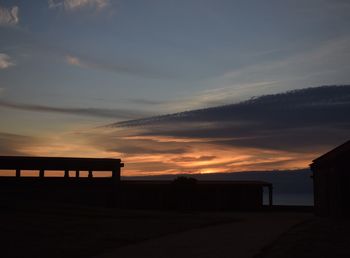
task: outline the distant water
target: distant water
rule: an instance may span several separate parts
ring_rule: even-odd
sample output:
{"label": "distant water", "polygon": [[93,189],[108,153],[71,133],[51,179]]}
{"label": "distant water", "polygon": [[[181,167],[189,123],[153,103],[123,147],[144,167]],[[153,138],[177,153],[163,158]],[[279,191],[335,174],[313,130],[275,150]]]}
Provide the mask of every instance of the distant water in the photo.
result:
{"label": "distant water", "polygon": [[[290,205],[313,206],[313,182],[311,177],[312,173],[307,167],[306,169],[278,171],[280,170],[273,171],[262,171],[240,172],[224,173],[202,174],[189,174],[184,176],[193,177],[199,180],[210,180],[229,181],[242,180],[262,181],[271,183],[273,186],[273,204],[278,205]],[[158,175],[160,176],[144,177],[127,177],[128,180],[134,179],[143,180],[172,180],[178,175]],[[264,186],[264,204],[268,204],[268,197],[267,188]]]}
{"label": "distant water", "polygon": [[[314,206],[313,195],[312,193],[273,193],[273,204],[276,205],[295,205],[310,206]],[[264,204],[268,204],[268,193],[264,193]]]}

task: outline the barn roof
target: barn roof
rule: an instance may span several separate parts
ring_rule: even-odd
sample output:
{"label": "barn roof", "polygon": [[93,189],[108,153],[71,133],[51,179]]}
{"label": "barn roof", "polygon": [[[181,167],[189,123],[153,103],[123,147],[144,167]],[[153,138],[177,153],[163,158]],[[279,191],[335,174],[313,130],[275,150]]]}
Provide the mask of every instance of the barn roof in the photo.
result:
{"label": "barn roof", "polygon": [[313,167],[315,166],[326,165],[343,160],[349,160],[350,162],[350,140],[346,142],[333,149],[319,157],[314,160],[310,166]]}
{"label": "barn roof", "polygon": [[[226,181],[220,180],[198,180],[196,183],[199,185],[231,185],[252,186],[271,186],[272,184],[268,182],[264,181],[260,181],[246,180],[245,181],[241,180],[224,180]],[[128,184],[143,185],[165,185],[173,183],[173,181],[171,180],[123,180],[123,182]]]}
{"label": "barn roof", "polygon": [[44,157],[22,156],[0,156],[0,169],[10,169],[33,170],[41,169],[48,170],[84,170],[105,171],[109,171],[118,168],[123,167],[123,164],[120,159],[102,158],[84,158],[62,157]]}

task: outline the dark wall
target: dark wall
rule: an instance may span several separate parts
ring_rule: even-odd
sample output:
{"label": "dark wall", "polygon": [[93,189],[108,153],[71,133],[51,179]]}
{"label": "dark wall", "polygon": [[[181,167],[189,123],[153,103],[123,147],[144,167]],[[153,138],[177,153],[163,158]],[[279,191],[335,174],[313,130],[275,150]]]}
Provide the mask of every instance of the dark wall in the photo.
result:
{"label": "dark wall", "polygon": [[170,183],[166,184],[159,184],[155,183],[139,184],[131,182],[121,181],[120,205],[125,208],[146,208],[175,209],[206,210],[255,210],[262,207],[262,187],[258,185],[237,185],[205,184],[195,184],[191,186],[183,186]]}
{"label": "dark wall", "polygon": [[64,202],[108,206],[112,206],[116,204],[117,190],[116,183],[112,180],[108,178],[94,178],[93,180],[86,178],[71,178],[67,179],[63,178],[30,178],[0,177],[0,199],[4,201],[29,200],[40,200],[52,202]]}
{"label": "dark wall", "polygon": [[339,217],[350,217],[350,168],[347,160],[332,163],[328,163],[324,165],[313,168],[314,174],[313,178],[314,180],[314,191],[315,211],[316,215],[322,216]]}
{"label": "dark wall", "polygon": [[[217,173],[205,174],[193,174],[183,175],[186,176],[195,178],[199,181],[208,181],[206,180],[215,181],[240,181],[245,180],[252,181],[264,181],[272,183],[274,189],[274,193],[279,194],[289,193],[296,194],[311,194],[313,190],[313,183],[311,178],[312,172],[310,169],[302,169],[300,170],[271,171],[247,172]],[[171,180],[175,179],[179,175],[157,175],[159,176],[129,177],[122,177],[122,180]]]}
{"label": "dark wall", "polygon": [[5,201],[11,201],[31,199],[32,200],[42,200],[52,202],[63,202],[84,204],[116,207],[132,209],[166,209],[189,210],[256,210],[262,207],[262,186],[258,184],[246,184],[242,185],[238,184],[217,184],[213,183],[199,184],[175,184],[171,181],[163,183],[155,183],[151,181],[147,182],[137,183],[130,181],[121,181],[119,184],[109,178],[30,178],[0,177],[0,200]]}

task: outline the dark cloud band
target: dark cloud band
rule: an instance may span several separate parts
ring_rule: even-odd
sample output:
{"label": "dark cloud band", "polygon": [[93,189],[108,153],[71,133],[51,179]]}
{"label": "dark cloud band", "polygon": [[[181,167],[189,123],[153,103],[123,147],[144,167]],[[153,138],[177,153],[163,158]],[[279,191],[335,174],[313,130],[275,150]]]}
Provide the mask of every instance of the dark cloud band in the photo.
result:
{"label": "dark cloud band", "polygon": [[240,147],[252,147],[294,151],[308,151],[318,146],[325,146],[340,143],[349,138],[350,122],[349,116],[350,112],[350,85],[341,86],[325,86],[292,91],[286,93],[263,96],[235,104],[197,110],[117,123],[110,125],[110,127],[136,127],[142,130],[142,136],[163,136],[187,138],[212,139],[218,144],[222,144]]}
{"label": "dark cloud band", "polygon": [[0,100],[0,107],[2,107],[14,109],[27,111],[42,112],[57,113],[74,115],[96,117],[108,118],[123,119],[130,119],[138,117],[143,117],[149,115],[149,113],[141,111],[128,110],[120,109],[110,109],[88,108],[79,108],[61,107],[57,107],[41,105],[29,104],[17,103],[8,101]]}

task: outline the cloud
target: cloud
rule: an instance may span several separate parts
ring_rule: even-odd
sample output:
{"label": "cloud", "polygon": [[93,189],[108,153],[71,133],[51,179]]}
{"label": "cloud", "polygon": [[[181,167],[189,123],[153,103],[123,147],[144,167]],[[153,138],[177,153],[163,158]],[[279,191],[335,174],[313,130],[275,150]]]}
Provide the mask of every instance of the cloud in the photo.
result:
{"label": "cloud", "polygon": [[125,101],[130,102],[135,105],[135,104],[148,105],[153,106],[158,105],[162,105],[168,103],[167,101],[159,101],[147,99],[139,98],[130,98]]}
{"label": "cloud", "polygon": [[241,83],[230,85],[230,87],[225,87],[210,89],[205,90],[192,95],[192,96],[187,98],[164,102],[163,104],[167,106],[161,109],[165,110],[175,110],[194,109],[206,107],[212,107],[226,104],[231,103],[235,101],[240,100],[245,96],[251,96],[253,91],[269,88],[274,86],[278,84],[278,81],[263,81],[255,83]]}
{"label": "cloud", "polygon": [[64,8],[65,10],[72,11],[77,10],[83,8],[91,8],[95,9],[100,10],[104,9],[110,5],[110,0],[49,0],[48,2],[49,8],[53,9],[54,8]]}
{"label": "cloud", "polygon": [[38,141],[34,138],[33,137],[20,135],[16,134],[1,132],[0,133],[0,155],[23,155],[27,153],[23,152],[22,147],[27,145],[31,145]]}
{"label": "cloud", "polygon": [[79,58],[69,55],[68,55],[65,57],[68,64],[82,67],[85,67],[85,65],[81,63],[81,60],[80,62]]}
{"label": "cloud", "polygon": [[215,156],[207,156],[203,155],[203,156],[196,157],[188,156],[181,157],[177,157],[173,159],[172,160],[172,161],[177,162],[192,162],[190,163],[201,161],[210,161],[215,159],[217,157]]}
{"label": "cloud", "polygon": [[161,110],[163,114],[171,112],[180,112],[184,110],[190,110],[207,107],[214,107],[219,105],[223,105],[234,102],[239,101],[244,97],[248,98],[252,96],[252,92],[258,89],[266,89],[270,88],[279,83],[278,81],[264,81],[266,82],[252,83],[244,83],[231,85],[230,87],[224,87],[204,90],[196,92],[191,94],[186,94],[185,98],[179,98],[163,100],[160,101],[151,99],[136,98],[130,99],[123,100],[133,105],[148,106],[154,110]]}
{"label": "cloud", "polygon": [[[296,46],[289,46],[274,58],[250,58],[248,63],[235,69],[227,70],[220,76],[213,78],[212,84],[219,85],[224,85],[232,90],[233,93],[236,89],[236,95],[242,97],[257,96],[262,94],[271,93],[278,91],[305,87],[305,83],[313,82],[313,84],[319,83],[336,84],[343,83],[347,75],[350,64],[349,60],[350,56],[350,36],[343,36],[319,42],[315,42],[310,48],[303,47],[303,50],[299,51],[295,49]],[[264,83],[268,83],[262,87],[255,87],[254,84]],[[247,87],[238,87],[241,85],[247,85]]]}
{"label": "cloud", "polygon": [[15,65],[16,64],[12,61],[11,57],[6,54],[2,53],[0,53],[0,69],[5,69]]}
{"label": "cloud", "polygon": [[165,154],[176,155],[183,154],[189,151],[191,148],[189,144],[182,144],[181,146],[175,142],[165,144],[161,142],[156,141],[149,139],[128,139],[123,137],[119,137],[114,139],[116,141],[111,141],[111,135],[107,134],[102,134],[100,135],[90,135],[89,138],[94,140],[94,145],[102,146],[103,144],[103,149],[111,152],[126,153],[130,155],[150,155]]}
{"label": "cloud", "polygon": [[18,6],[14,6],[10,8],[1,7],[0,5],[0,26],[9,26],[18,24],[19,20],[19,10]]}
{"label": "cloud", "polygon": [[350,111],[350,85],[344,86],[327,86],[291,91],[284,93],[263,96],[235,104],[178,113],[116,123],[110,126],[117,128],[138,128],[138,133],[145,137],[166,137],[198,139],[218,145],[241,147],[261,148],[275,150],[306,152],[332,145],[347,140],[349,136],[350,122],[347,115]]}
{"label": "cloud", "polygon": [[120,73],[135,75],[150,78],[171,78],[171,75],[167,74],[164,72],[159,72],[153,69],[149,66],[138,63],[126,62],[122,63],[110,62],[103,60],[96,59],[89,57],[82,57],[74,55],[65,55],[65,61],[70,65],[79,67],[87,69],[99,70],[104,71],[121,74]]}
{"label": "cloud", "polygon": [[138,117],[143,117],[147,115],[147,113],[142,111],[138,111],[121,109],[111,109],[89,108],[84,108],[62,107],[57,107],[41,105],[29,104],[18,103],[2,100],[0,100],[0,107],[2,107],[20,110],[29,111],[42,112],[57,113],[74,115],[96,117],[108,118],[123,119],[128,119]]}
{"label": "cloud", "polygon": [[96,152],[93,146],[86,145],[84,139],[79,138],[79,135],[70,132],[58,133],[57,132],[52,135],[43,135],[40,133],[35,136],[26,135],[4,132],[0,132],[0,155],[14,155],[47,156],[60,157],[64,156],[96,157],[110,157],[103,153],[98,153],[96,156]]}
{"label": "cloud", "polygon": [[[196,173],[225,172],[283,168],[284,169],[306,167],[315,154],[305,153],[302,154],[278,150],[270,150],[248,147],[236,147],[233,145],[207,141],[205,138],[198,138],[194,141],[185,141],[180,137],[173,137],[167,141],[160,136],[146,137],[141,136],[145,132],[137,128],[117,129],[104,128],[99,128],[94,132],[83,132],[79,136],[87,140],[86,145],[95,147],[100,153],[107,153],[107,156],[120,157],[127,165],[123,172],[124,175],[161,174],[167,173],[171,174]],[[133,137],[130,135],[139,135],[139,137]]]}
{"label": "cloud", "polygon": [[320,42],[308,49],[303,48],[301,52],[293,52],[293,47],[287,46],[282,50],[277,50],[273,49],[268,51],[280,51],[282,54],[272,59],[266,58],[248,58],[251,62],[232,70],[228,69],[221,75],[203,82],[208,85],[216,85],[212,88],[186,95],[180,99],[170,100],[160,104],[157,108],[166,112],[177,112],[189,109],[194,109],[229,104],[250,97],[268,93],[273,93],[278,91],[298,88],[302,88],[305,82],[343,83],[346,78],[350,65],[350,37],[344,36]]}

